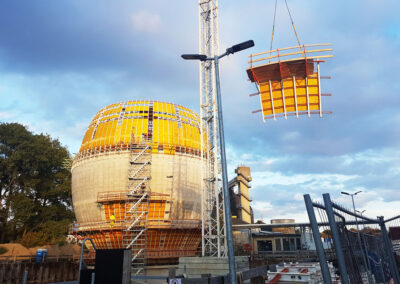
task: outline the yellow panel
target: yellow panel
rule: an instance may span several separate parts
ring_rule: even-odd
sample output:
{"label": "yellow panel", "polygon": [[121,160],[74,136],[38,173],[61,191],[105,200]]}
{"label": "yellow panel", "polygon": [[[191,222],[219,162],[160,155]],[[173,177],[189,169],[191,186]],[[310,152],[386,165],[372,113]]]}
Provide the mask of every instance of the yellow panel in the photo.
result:
{"label": "yellow panel", "polygon": [[[129,144],[131,139],[131,133],[133,129],[137,141],[143,134],[147,134],[148,122],[148,115],[149,101],[130,101],[130,102],[114,104],[102,109],[96,114],[84,136],[80,151],[95,148],[102,146],[110,146],[122,143]],[[152,102],[155,112],[162,112],[155,114],[158,118],[153,120],[153,148],[158,151],[158,145],[163,146],[166,152],[173,154],[175,147],[185,147],[198,150],[201,144],[199,127],[200,119],[198,115],[186,108],[169,103],[156,102]],[[124,113],[119,125],[117,125],[122,110],[122,106],[125,106],[125,112],[137,112],[135,113]],[[179,110],[181,121],[181,127],[178,126],[176,113]],[[91,138],[96,129],[95,137]]]}
{"label": "yellow panel", "polygon": [[[286,113],[292,113],[296,111],[296,102],[297,100],[297,111],[307,111],[307,104],[309,104],[309,110],[319,110],[319,95],[318,80],[316,76],[313,77],[308,79],[308,86],[307,86],[305,78],[295,78],[295,89],[293,85],[293,79],[290,78],[283,80],[283,89],[284,93],[282,93],[282,81],[271,81],[273,100],[272,102],[271,99],[269,83],[260,84],[261,102],[262,111],[264,116],[269,116],[274,114],[280,114],[284,113],[286,107]],[[308,87],[308,93],[309,100],[307,103],[307,87]],[[296,94],[296,101],[295,99],[295,93]],[[284,98],[285,102],[282,102]]]}

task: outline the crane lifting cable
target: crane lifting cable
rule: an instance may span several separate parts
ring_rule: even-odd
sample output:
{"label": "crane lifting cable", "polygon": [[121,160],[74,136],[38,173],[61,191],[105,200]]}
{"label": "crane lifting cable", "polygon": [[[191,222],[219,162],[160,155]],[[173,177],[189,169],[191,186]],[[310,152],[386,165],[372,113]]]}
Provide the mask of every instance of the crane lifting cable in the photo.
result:
{"label": "crane lifting cable", "polygon": [[[285,0],[285,5],[289,16],[294,33],[295,34],[298,45],[299,46],[301,46],[300,40],[297,32],[295,26],[292,15],[291,14],[287,0]],[[276,14],[277,10],[278,0],[275,0],[274,13],[272,29],[271,42],[270,47],[270,51],[272,51],[274,36],[275,32],[276,18]]]}
{"label": "crane lifting cable", "polygon": [[334,57],[326,52],[332,51],[331,44],[314,44],[302,45],[299,38],[287,0],[285,0],[285,4],[297,42],[297,46],[281,48],[273,50],[273,44],[275,35],[275,31],[278,0],[275,0],[274,12],[270,47],[269,51],[262,52],[250,55],[250,66],[247,70],[248,77],[252,82],[256,83],[257,93],[249,95],[252,96],[259,96],[261,106],[260,110],[253,111],[253,113],[261,112],[263,121],[270,118],[284,117],[286,120],[288,116],[294,116],[298,117],[303,114],[310,116],[312,114],[319,114],[320,118],[324,114],[330,114],[331,112],[322,110],[322,106],[321,97],[331,95],[326,93],[321,93],[321,79],[329,79],[330,77],[320,75],[320,63],[325,61],[320,59]]}

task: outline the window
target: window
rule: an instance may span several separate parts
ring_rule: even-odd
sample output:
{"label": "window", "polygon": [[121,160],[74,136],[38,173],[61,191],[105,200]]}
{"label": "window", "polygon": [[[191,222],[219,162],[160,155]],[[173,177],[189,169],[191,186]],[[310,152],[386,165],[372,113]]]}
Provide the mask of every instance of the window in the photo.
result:
{"label": "window", "polygon": [[275,250],[277,251],[281,251],[282,250],[281,243],[281,239],[275,239]]}

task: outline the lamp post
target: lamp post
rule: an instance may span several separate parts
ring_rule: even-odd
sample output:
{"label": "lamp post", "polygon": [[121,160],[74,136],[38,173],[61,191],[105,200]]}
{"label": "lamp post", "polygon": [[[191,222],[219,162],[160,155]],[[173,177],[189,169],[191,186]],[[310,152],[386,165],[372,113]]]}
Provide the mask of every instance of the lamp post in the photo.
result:
{"label": "lamp post", "polygon": [[226,50],[226,52],[220,55],[216,55],[215,57],[207,57],[207,55],[197,54],[184,54],[180,56],[184,59],[187,60],[214,61],[216,85],[217,104],[218,114],[218,123],[219,141],[221,152],[222,177],[223,183],[223,192],[225,213],[226,235],[228,251],[229,275],[230,283],[235,284],[236,282],[235,262],[233,242],[232,226],[231,217],[230,198],[228,186],[228,181],[226,160],[225,143],[223,126],[222,105],[219,72],[219,60],[225,56],[231,54],[233,54],[240,51],[254,46],[253,40],[247,41],[234,45]]}
{"label": "lamp post", "polygon": [[[358,191],[354,193],[342,192],[340,193],[346,195],[351,196],[353,208],[354,213],[356,214],[356,212],[354,200],[354,196],[357,195],[357,194],[362,192],[363,191]],[[356,223],[357,231],[359,231],[359,229],[357,217],[355,217]]]}

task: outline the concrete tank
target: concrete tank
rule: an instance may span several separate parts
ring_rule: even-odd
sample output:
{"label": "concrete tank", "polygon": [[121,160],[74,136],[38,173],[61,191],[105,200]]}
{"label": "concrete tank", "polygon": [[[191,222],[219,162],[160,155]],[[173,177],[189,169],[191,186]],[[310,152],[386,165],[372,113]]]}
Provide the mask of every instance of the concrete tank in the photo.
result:
{"label": "concrete tank", "polygon": [[151,142],[151,165],[149,174],[151,177],[148,188],[150,195],[147,215],[146,254],[148,259],[167,259],[195,255],[201,239],[201,185],[200,170],[203,164],[201,156],[200,119],[196,113],[184,107],[175,104],[153,101],[129,101],[110,105],[100,110],[92,120],[84,136],[81,147],[73,162],[72,169],[72,190],[73,204],[78,224],[78,231],[80,235],[92,237],[98,248],[123,248],[127,201],[128,173],[130,165],[130,144],[144,137]]}

